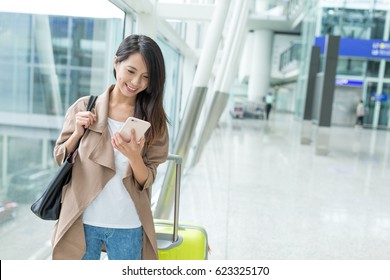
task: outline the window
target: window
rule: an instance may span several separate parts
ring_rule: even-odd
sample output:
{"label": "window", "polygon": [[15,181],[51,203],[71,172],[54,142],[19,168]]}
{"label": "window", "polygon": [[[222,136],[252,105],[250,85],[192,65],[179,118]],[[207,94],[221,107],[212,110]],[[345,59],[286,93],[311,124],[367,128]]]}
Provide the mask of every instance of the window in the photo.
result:
{"label": "window", "polygon": [[337,74],[340,75],[346,75],[359,76],[364,75],[365,67],[365,61],[367,60],[362,59],[347,57],[339,57],[337,67]]}
{"label": "window", "polygon": [[367,63],[367,69],[366,76],[371,77],[378,77],[379,73],[379,70],[380,62],[378,61],[369,60]]}
{"label": "window", "polygon": [[179,89],[179,79],[180,59],[180,55],[178,50],[174,49],[163,40],[158,38],[157,42],[161,49],[164,57],[166,72],[166,78],[164,96],[164,107],[169,119],[171,124],[170,129],[173,129],[170,132],[170,143],[171,147],[173,146],[175,137],[178,131],[179,124],[178,107],[180,104],[180,99],[181,93]]}
{"label": "window", "polygon": [[390,78],[390,62],[387,61],[385,65],[385,75],[384,73],[385,78]]}
{"label": "window", "polygon": [[386,15],[386,11],[374,10],[335,8],[324,8],[323,13],[322,26],[321,35],[340,35],[341,37],[345,37],[367,39],[369,38],[374,39],[382,39],[384,34],[384,28]]}
{"label": "window", "polygon": [[14,11],[0,11],[0,139],[0,202],[8,200],[18,202],[16,217],[4,221],[0,220],[0,259],[41,259],[49,256],[36,254],[48,245],[52,224],[35,218],[29,208],[31,204],[47,182],[56,166],[52,157],[54,143],[62,126],[62,119],[67,108],[81,96],[102,93],[114,79],[112,73],[113,59],[116,49],[123,37],[124,13],[106,0],[93,0],[93,9],[79,7],[89,1],[55,1],[56,10],[40,11],[44,5],[32,5],[30,13],[15,0],[5,0],[14,5]]}

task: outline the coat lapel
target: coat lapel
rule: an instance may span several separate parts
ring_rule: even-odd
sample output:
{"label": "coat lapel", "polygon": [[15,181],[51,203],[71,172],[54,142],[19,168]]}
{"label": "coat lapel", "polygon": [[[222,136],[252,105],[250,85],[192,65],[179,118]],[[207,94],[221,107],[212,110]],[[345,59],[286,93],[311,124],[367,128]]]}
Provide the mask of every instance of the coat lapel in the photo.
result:
{"label": "coat lapel", "polygon": [[111,142],[111,136],[109,132],[107,124],[109,105],[109,96],[114,86],[113,85],[105,91],[102,95],[100,95],[96,101],[94,111],[91,111],[97,114],[97,121],[89,128],[90,130],[101,134],[98,144],[94,148],[88,158],[100,165],[104,166],[111,169],[115,172],[115,164],[114,153],[113,148]]}
{"label": "coat lapel", "polygon": [[111,136],[107,128],[103,131],[98,143],[89,156],[89,159],[98,164],[111,169],[115,172],[115,166],[114,153],[113,148],[111,144]]}

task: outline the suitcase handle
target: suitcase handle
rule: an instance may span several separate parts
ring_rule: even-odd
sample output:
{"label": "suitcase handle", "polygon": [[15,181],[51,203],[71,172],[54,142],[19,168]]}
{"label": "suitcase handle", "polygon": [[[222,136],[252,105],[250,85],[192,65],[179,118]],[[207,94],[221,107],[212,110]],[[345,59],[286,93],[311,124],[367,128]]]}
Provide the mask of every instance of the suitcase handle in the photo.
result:
{"label": "suitcase handle", "polygon": [[176,164],[175,188],[174,199],[174,219],[173,232],[172,241],[175,242],[178,240],[178,236],[179,216],[180,194],[181,173],[182,157],[179,155],[173,154],[169,154],[167,159],[170,160],[174,160]]}

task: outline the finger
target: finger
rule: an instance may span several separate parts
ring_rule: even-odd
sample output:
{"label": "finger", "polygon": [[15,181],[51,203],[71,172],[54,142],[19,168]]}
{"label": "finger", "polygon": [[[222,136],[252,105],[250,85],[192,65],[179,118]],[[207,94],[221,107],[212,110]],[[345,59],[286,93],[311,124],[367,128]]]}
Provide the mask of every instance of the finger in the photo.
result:
{"label": "finger", "polygon": [[82,120],[84,120],[84,121],[88,119],[88,117],[86,116],[80,115],[79,117],[78,115],[78,119],[81,121]]}
{"label": "finger", "polygon": [[145,144],[145,137],[144,136],[140,139],[139,144],[140,152],[142,150]]}
{"label": "finger", "polygon": [[88,119],[78,119],[77,121],[77,125],[85,127],[88,127],[89,126],[89,122]]}
{"label": "finger", "polygon": [[145,138],[143,135],[138,142],[139,146],[140,144],[142,147],[145,142]]}
{"label": "finger", "polygon": [[114,135],[117,145],[122,145],[127,142],[126,139],[124,139],[117,131]]}
{"label": "finger", "polygon": [[115,149],[116,148],[117,150],[121,150],[123,146],[122,143],[123,142],[119,139],[118,139],[117,135],[114,135],[112,138],[112,143]]}
{"label": "finger", "polygon": [[121,134],[117,133],[117,137],[121,142],[122,143],[128,143],[132,141],[132,137],[131,134],[129,138],[125,137],[124,138]]}
{"label": "finger", "polygon": [[93,112],[88,112],[90,113],[89,116],[92,121],[92,122],[96,121],[97,117],[96,114],[91,113]]}
{"label": "finger", "polygon": [[89,125],[92,125],[94,123],[95,119],[96,118],[92,115],[94,114],[88,113],[90,114],[86,115],[86,119],[88,120]]}
{"label": "finger", "polygon": [[119,140],[117,136],[117,134],[116,132],[112,138],[116,145],[117,147],[119,144]]}
{"label": "finger", "polygon": [[92,124],[92,123],[91,119],[87,118],[83,120],[84,124],[85,124],[84,127],[87,128],[91,126]]}
{"label": "finger", "polygon": [[136,141],[136,132],[134,128],[132,128],[131,131],[131,141],[137,142]]}
{"label": "finger", "polygon": [[96,115],[90,112],[79,112],[76,117],[76,118],[83,119],[90,119],[91,121],[95,121],[96,119]]}
{"label": "finger", "polygon": [[118,146],[116,142],[115,137],[112,137],[111,140],[111,142],[114,148],[117,149],[118,149]]}
{"label": "finger", "polygon": [[95,120],[97,119],[97,115],[91,112],[89,112],[92,118]]}

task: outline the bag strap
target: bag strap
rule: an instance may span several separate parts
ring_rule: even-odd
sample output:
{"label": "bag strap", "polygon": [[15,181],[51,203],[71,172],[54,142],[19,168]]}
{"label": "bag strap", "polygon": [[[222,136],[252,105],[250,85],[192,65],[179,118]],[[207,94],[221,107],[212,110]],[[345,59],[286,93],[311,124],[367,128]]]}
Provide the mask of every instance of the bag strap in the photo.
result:
{"label": "bag strap", "polygon": [[[97,96],[95,96],[91,95],[88,103],[86,109],[86,111],[91,111],[91,110],[93,107],[97,98]],[[80,144],[81,140],[85,133],[87,129],[86,127],[82,136],[81,136],[72,152],[68,155],[72,155],[78,148]]]}
{"label": "bag strap", "polygon": [[86,109],[86,111],[91,111],[91,109],[92,109],[97,98],[97,96],[95,96],[91,95],[88,103]]}

